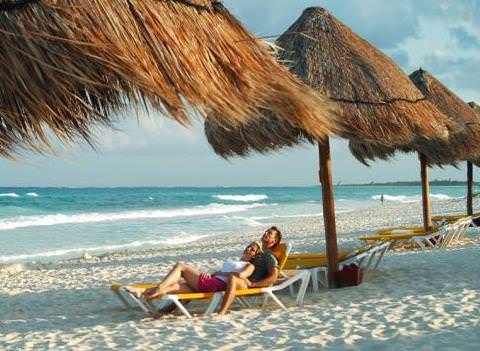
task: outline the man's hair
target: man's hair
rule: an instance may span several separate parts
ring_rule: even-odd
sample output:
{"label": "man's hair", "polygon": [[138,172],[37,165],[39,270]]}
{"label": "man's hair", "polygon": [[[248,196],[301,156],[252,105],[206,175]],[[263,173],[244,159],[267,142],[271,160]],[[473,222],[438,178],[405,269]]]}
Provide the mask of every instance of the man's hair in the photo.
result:
{"label": "man's hair", "polygon": [[274,230],[276,234],[276,238],[277,240],[274,246],[274,247],[280,244],[280,243],[282,239],[282,234],[280,230],[275,226],[273,226],[268,229],[269,230]]}

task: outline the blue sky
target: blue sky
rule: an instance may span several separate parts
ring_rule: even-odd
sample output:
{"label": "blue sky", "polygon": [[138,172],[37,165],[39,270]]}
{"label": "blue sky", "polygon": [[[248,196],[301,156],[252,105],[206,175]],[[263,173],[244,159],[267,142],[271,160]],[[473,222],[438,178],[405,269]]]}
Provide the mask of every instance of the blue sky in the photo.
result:
{"label": "blue sky", "polygon": [[[157,114],[142,116],[138,122],[131,110],[122,114],[124,121],[117,125],[118,131],[98,130],[99,151],[95,152],[85,145],[57,146],[58,157],[28,155],[19,162],[0,160],[0,186],[161,186],[312,185],[317,183],[318,153],[313,146],[298,147],[275,154],[225,161],[214,154],[203,135],[201,122],[195,123],[192,129],[186,129]],[[320,1],[308,0],[224,0],[225,4],[255,35],[262,36],[282,34],[298,17],[304,8],[310,6],[323,6],[356,32],[396,60],[407,74],[421,66],[428,70],[466,101],[480,101],[480,80],[477,75],[480,64],[480,0],[401,0],[397,1],[367,0]],[[372,163],[371,167],[365,167],[350,155],[345,140],[332,140],[334,183],[341,183],[419,179],[419,167],[416,155],[399,155],[393,161]],[[443,169],[434,168],[430,172],[431,179],[465,179],[465,172],[463,164],[459,169],[450,167]]]}

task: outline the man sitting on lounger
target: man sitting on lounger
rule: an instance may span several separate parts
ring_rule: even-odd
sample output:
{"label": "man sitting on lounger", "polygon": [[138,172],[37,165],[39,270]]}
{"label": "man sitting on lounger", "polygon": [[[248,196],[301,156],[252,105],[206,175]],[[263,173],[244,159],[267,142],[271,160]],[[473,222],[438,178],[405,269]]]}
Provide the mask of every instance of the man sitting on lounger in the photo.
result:
{"label": "man sitting on lounger", "polygon": [[[263,234],[261,247],[256,241],[252,243],[245,249],[241,260],[246,263],[240,267],[239,262],[233,263],[225,263],[222,271],[211,274],[201,272],[194,268],[183,263],[177,263],[174,268],[170,271],[162,282],[156,288],[137,288],[132,286],[128,286],[124,289],[139,299],[143,295],[147,301],[166,294],[173,294],[195,292],[213,292],[226,290],[220,313],[224,314],[233,301],[236,289],[245,289],[251,287],[264,287],[272,285],[276,280],[278,276],[278,261],[275,254],[279,257],[282,253],[278,250],[278,246],[281,240],[281,232],[275,227],[271,227]],[[268,251],[265,253],[261,250],[264,248]]]}
{"label": "man sitting on lounger", "polygon": [[255,268],[253,274],[247,278],[232,274],[228,275],[228,281],[226,290],[219,313],[220,315],[224,315],[232,303],[235,297],[236,290],[240,290],[250,288],[260,288],[270,286],[277,280],[279,272],[278,265],[278,259],[282,254],[279,250],[279,246],[282,236],[281,232],[274,225],[272,227],[266,230],[262,237],[262,245],[263,253],[255,257],[251,262]]}

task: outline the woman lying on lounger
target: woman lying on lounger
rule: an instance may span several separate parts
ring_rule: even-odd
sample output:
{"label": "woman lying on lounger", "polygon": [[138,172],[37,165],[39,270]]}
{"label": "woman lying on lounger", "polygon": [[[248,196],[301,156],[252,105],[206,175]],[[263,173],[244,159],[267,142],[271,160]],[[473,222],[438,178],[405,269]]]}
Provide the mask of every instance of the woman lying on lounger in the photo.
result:
{"label": "woman lying on lounger", "polygon": [[255,269],[255,267],[251,262],[254,258],[262,253],[262,249],[260,244],[256,242],[251,242],[245,249],[240,261],[236,262],[228,262],[224,263],[221,271],[211,274],[198,271],[197,269],[183,263],[177,263],[160,284],[155,288],[143,289],[145,288],[125,287],[126,291],[139,298],[143,295],[148,301],[162,295],[183,293],[200,292],[213,292],[226,290],[229,275],[234,275],[240,278],[245,279],[251,276]]}

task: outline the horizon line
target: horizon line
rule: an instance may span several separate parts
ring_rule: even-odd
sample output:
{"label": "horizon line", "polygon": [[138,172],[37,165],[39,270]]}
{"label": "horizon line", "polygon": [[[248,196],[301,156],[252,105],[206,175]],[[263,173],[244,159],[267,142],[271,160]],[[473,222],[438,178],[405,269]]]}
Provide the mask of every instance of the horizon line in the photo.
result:
{"label": "horizon line", "polygon": [[[16,186],[14,185],[0,186],[0,188],[6,189],[13,188],[54,188],[77,189],[100,188],[108,188],[112,189],[119,188],[291,188],[314,187],[320,187],[320,184],[308,184],[303,185],[112,185],[114,186],[106,185],[27,185],[22,185]],[[397,180],[395,181],[375,181],[363,183],[344,183],[340,181],[333,185],[336,187],[341,186],[352,186],[397,185],[409,183],[421,183],[421,180]],[[466,180],[439,179],[429,180],[429,183],[441,182],[450,183],[467,183]],[[474,183],[480,183],[480,181],[474,181]]]}

